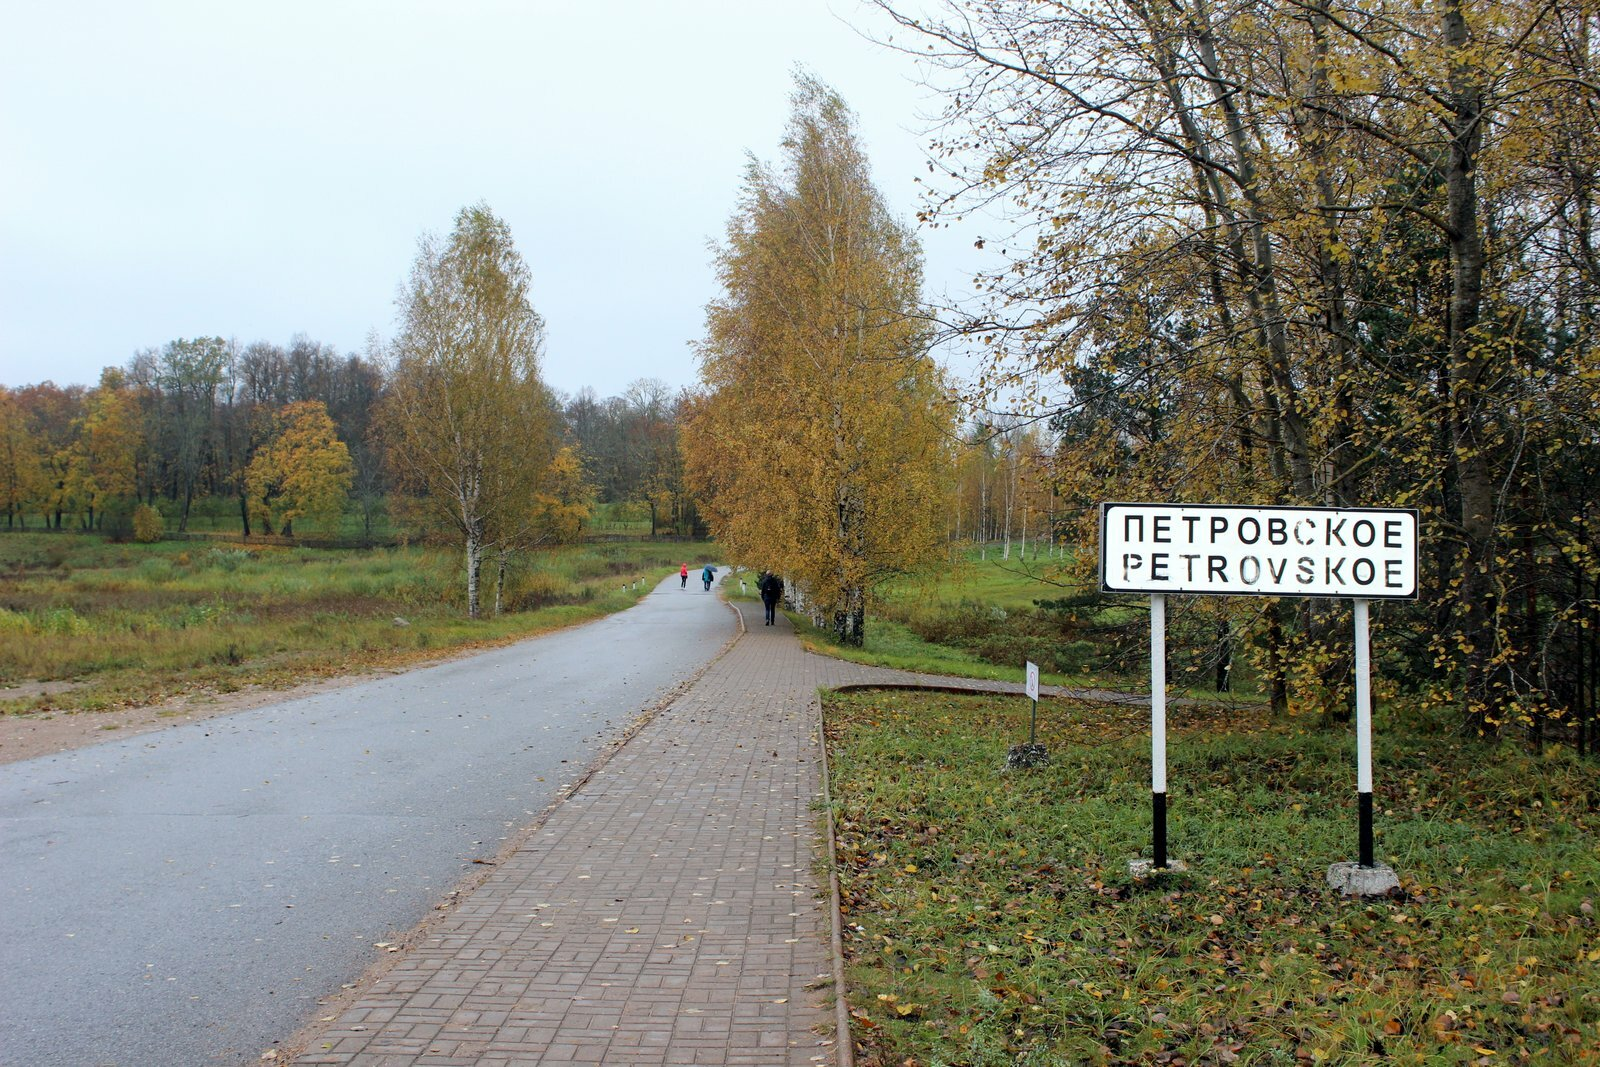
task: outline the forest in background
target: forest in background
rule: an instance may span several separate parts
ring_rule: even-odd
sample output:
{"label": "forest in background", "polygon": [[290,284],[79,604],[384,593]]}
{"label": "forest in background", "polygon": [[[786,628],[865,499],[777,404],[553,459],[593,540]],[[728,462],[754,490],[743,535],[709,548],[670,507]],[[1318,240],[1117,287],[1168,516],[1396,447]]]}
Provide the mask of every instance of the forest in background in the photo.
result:
{"label": "forest in background", "polygon": [[[224,530],[246,536],[282,533],[262,484],[252,493],[250,466],[284,436],[283,412],[310,403],[325,414],[348,457],[347,479],[326,475],[343,489],[335,506],[288,530],[322,540],[386,542],[401,538],[423,541],[428,533],[391,504],[395,488],[373,417],[388,385],[382,355],[339,352],[336,348],[298,334],[286,346],[264,341],[243,344],[218,337],[178,340],[136,353],[124,366],[106,369],[96,386],[42,384],[0,389],[0,512],[6,529],[92,530],[132,538],[132,511],[139,502],[158,509],[169,531]],[[591,389],[550,400],[563,438],[582,454],[586,499],[596,508],[592,526],[597,533],[622,531],[690,536],[700,524],[683,486],[675,432],[684,397],[660,381],[643,379],[616,396],[600,399]]]}

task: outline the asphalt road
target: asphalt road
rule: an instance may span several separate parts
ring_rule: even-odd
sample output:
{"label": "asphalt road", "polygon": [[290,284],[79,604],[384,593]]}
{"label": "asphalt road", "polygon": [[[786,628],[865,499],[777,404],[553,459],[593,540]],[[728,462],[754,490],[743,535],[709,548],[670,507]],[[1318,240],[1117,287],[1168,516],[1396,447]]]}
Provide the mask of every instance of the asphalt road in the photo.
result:
{"label": "asphalt road", "polygon": [[317,1000],[351,982],[482,860],[544,808],[636,714],[707,663],[735,631],[731,613],[695,581],[684,592],[673,576],[626,613],[482,655],[243,713],[0,767],[0,1063],[8,1067],[132,1067],[259,1063],[261,1054],[317,1016]]}

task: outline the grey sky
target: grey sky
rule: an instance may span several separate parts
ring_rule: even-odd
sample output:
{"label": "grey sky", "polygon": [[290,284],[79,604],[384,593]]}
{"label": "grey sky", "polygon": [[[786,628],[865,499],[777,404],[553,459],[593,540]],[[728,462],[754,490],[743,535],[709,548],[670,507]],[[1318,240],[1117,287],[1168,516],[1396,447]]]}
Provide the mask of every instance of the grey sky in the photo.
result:
{"label": "grey sky", "polygon": [[[715,292],[709,249],[735,205],[747,151],[775,160],[797,63],[837,88],[858,114],[879,189],[907,220],[915,213],[926,115],[938,109],[908,58],[863,40],[850,24],[884,34],[883,17],[851,0],[532,2],[341,0],[260,4],[121,0],[62,4],[0,0],[0,385],[94,383],[101,368],[179,336],[211,335],[285,343],[297,331],[346,351],[361,351],[368,332],[393,333],[394,299],[423,231],[447,232],[457,209],[482,199],[507,222],[534,275],[535,303],[550,325],[546,380],[567,393],[587,385],[606,397],[644,375],[686,386],[696,373],[689,342],[700,335],[703,305]],[[930,283],[957,286],[973,268],[970,235],[926,234]]]}

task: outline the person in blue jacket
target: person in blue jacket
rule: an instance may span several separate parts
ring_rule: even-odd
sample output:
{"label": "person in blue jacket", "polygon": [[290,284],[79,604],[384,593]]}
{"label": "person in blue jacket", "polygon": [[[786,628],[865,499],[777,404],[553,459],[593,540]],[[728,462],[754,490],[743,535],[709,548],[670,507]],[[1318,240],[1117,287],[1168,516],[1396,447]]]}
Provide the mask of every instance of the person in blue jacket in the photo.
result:
{"label": "person in blue jacket", "polygon": [[709,591],[716,573],[715,567],[707,563],[702,573],[702,578],[705,590]]}

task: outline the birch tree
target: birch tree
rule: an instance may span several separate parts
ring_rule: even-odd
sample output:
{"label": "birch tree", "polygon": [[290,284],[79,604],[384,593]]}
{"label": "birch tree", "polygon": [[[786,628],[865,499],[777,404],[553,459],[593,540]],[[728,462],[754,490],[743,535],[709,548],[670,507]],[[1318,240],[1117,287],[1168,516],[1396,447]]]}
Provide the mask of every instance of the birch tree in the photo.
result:
{"label": "birch tree", "polygon": [[941,551],[952,420],[940,372],[925,351],[926,334],[919,317],[921,255],[912,234],[891,216],[872,183],[850,111],[836,93],[811,77],[799,78],[779,173],[753,162],[716,265],[724,294],[707,308],[707,336],[701,348],[701,378],[709,394],[691,407],[684,433],[690,485],[698,493],[714,535],[734,560],[777,572],[797,584],[846,643],[862,644],[871,592],[879,582],[934,559]]}
{"label": "birch tree", "polygon": [[429,514],[455,534],[463,549],[468,616],[480,615],[480,572],[485,551],[513,537],[518,509],[529,505],[532,487],[552,457],[553,407],[539,375],[545,324],[530,302],[531,275],[513,244],[509,228],[482,203],[459,211],[449,237],[425,236],[399,303],[404,328],[394,343],[390,389],[380,423],[395,473]]}

